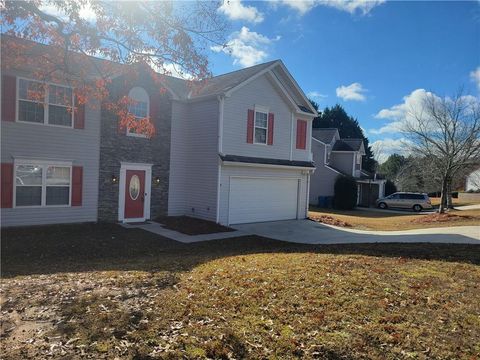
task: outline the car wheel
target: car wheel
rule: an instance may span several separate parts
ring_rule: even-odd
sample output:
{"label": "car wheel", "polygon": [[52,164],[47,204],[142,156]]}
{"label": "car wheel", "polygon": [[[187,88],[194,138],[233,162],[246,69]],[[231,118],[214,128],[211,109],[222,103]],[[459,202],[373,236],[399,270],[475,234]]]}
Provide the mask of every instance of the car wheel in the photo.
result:
{"label": "car wheel", "polygon": [[387,208],[387,204],[383,202],[382,202],[378,204],[378,207],[381,209],[385,209]]}
{"label": "car wheel", "polygon": [[422,206],[421,206],[417,204],[413,206],[413,210],[416,212],[420,212],[422,210]]}

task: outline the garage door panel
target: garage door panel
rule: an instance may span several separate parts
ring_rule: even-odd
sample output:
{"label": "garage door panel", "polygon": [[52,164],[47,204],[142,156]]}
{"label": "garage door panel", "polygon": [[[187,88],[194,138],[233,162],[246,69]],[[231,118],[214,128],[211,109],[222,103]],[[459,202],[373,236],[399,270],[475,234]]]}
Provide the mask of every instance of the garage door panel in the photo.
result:
{"label": "garage door panel", "polygon": [[298,189],[299,180],[291,178],[287,179],[269,178],[231,178],[230,183],[229,214],[229,220],[230,224],[267,221],[297,219]]}

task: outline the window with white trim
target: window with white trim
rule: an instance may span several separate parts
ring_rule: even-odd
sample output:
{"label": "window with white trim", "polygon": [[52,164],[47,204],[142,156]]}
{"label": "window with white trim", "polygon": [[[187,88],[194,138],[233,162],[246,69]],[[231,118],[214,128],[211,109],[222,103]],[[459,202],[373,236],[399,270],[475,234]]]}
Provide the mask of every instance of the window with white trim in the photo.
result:
{"label": "window with white trim", "polygon": [[37,81],[20,78],[18,80],[18,121],[51,125],[58,126],[69,127],[73,127],[73,106],[74,102],[73,95],[73,89],[69,87],[58,85],[44,83]]}
{"label": "window with white trim", "polygon": [[[128,96],[131,100],[131,104],[129,104],[129,113],[135,116],[136,120],[140,120],[148,117],[150,104],[149,99],[148,93],[143,88],[139,87],[133,87],[129,92]],[[142,134],[137,134],[134,128],[129,128],[127,133],[129,136],[146,137],[146,135]]]}
{"label": "window with white trim", "polygon": [[255,109],[254,130],[254,142],[258,144],[266,144],[267,142],[268,124],[268,111],[264,111],[257,108]]}
{"label": "window with white trim", "polygon": [[30,206],[69,206],[71,194],[71,166],[40,163],[22,163],[15,166],[15,207]]}

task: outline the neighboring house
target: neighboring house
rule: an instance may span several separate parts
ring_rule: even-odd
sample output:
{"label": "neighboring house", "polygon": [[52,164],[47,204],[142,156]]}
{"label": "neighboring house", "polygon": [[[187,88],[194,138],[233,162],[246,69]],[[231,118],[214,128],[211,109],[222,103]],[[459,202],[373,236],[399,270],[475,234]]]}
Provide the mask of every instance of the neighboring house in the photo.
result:
{"label": "neighboring house", "polygon": [[465,185],[465,190],[468,191],[476,191],[480,190],[480,168],[478,168],[470,173],[466,176]]}
{"label": "neighboring house", "polygon": [[358,186],[358,193],[357,204],[360,206],[371,206],[375,204],[375,200],[384,196],[385,180],[382,180],[362,169],[362,158],[365,154],[364,144],[362,139],[341,139],[337,128],[316,128],[312,130],[312,151],[316,169],[314,173],[311,177],[310,194],[309,199],[311,205],[319,205],[319,197],[332,197],[334,194],[334,184],[338,176],[350,176],[355,178]]}
{"label": "neighboring house", "polygon": [[[65,109],[75,103],[72,89],[64,84],[49,84],[48,89],[62,90],[70,100],[59,101],[46,90],[45,97],[47,103],[45,107],[28,97],[28,88],[36,85],[32,69],[2,69],[2,96],[1,147],[2,153],[1,184],[2,226],[99,221],[142,221],[162,215],[188,215],[228,224],[247,222],[306,218],[308,208],[309,177],[314,168],[311,151],[311,136],[312,120],[317,114],[282,62],[277,60],[212,78],[207,83],[188,86],[185,80],[165,76],[167,92],[160,92],[158,87],[140,66],[138,79],[132,82],[124,79],[120,69],[112,79],[110,94],[113,100],[126,94],[136,101],[130,112],[139,118],[150,115],[157,131],[151,139],[127,130],[119,131],[117,118],[98,103],[76,108],[74,113]],[[36,44],[41,51],[48,51],[48,46]]]}

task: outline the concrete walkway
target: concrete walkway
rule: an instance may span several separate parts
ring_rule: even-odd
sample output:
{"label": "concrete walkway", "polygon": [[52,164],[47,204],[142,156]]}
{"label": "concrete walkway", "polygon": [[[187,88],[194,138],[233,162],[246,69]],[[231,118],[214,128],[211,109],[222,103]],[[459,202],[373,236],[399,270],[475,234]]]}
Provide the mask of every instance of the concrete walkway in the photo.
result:
{"label": "concrete walkway", "polygon": [[154,233],[167,238],[184,243],[191,243],[203,241],[222,239],[242,236],[251,235],[240,230],[235,231],[215,233],[211,234],[193,235],[189,235],[185,234],[172,230],[164,228],[162,224],[153,221],[149,221],[143,224],[131,224],[125,223],[119,224],[126,228],[137,228]]}
{"label": "concrete walkway", "polygon": [[314,244],[366,243],[389,242],[420,242],[443,243],[465,243],[480,244],[480,226],[468,226],[444,228],[436,228],[400,231],[366,231],[342,228],[318,223],[308,220],[290,220],[288,221],[282,221],[235,225],[234,228],[244,232],[279,240],[299,243]]}
{"label": "concrete walkway", "polygon": [[480,204],[475,204],[473,205],[468,205],[455,207],[456,210],[475,210],[480,209]]}

